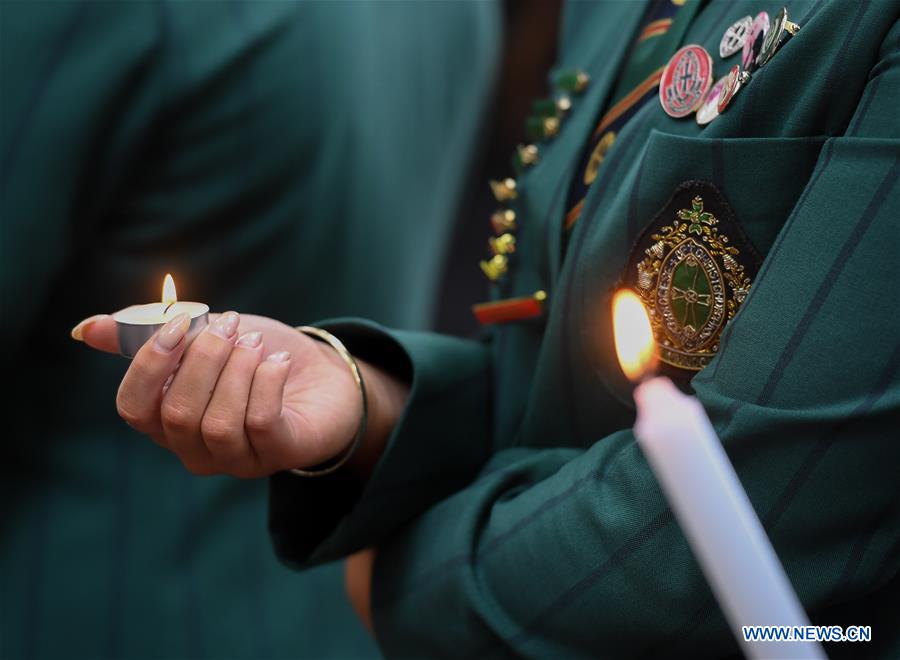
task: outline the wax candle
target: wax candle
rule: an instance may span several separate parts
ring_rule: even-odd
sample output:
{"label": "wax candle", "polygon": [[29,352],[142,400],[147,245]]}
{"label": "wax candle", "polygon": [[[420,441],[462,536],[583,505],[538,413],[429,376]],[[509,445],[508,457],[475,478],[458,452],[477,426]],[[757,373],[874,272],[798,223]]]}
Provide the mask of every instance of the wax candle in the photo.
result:
{"label": "wax candle", "polygon": [[168,321],[182,313],[188,313],[191,319],[188,338],[192,337],[208,324],[209,307],[203,303],[178,301],[174,280],[170,274],[166,274],[164,281],[161,302],[130,306],[117,312],[112,315],[117,324],[118,336],[121,354],[129,358],[133,357],[143,344]]}
{"label": "wax candle", "polygon": [[666,377],[646,378],[647,368],[654,363],[655,345],[648,317],[638,297],[630,291],[620,291],[614,299],[614,333],[617,353],[624,372],[633,381],[643,379],[633,392],[638,411],[634,433],[697,560],[745,655],[752,658],[825,658],[821,646],[811,642],[745,642],[741,626],[809,626],[809,621],[742,486],[699,400],[684,394]]}

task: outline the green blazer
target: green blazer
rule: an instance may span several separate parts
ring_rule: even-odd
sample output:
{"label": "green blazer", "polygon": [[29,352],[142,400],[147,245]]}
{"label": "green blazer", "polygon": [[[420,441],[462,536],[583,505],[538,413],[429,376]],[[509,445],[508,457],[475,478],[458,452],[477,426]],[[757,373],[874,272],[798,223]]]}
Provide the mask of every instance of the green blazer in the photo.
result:
{"label": "green blazer", "polygon": [[[553,141],[541,142],[541,161],[519,178],[517,252],[497,297],[527,296],[542,288],[548,295],[548,312],[540,320],[497,325],[487,343],[387,330],[375,325],[341,320],[328,325],[360,354],[395,369],[411,369],[412,394],[407,408],[370,480],[362,486],[337,476],[328,482],[278,475],[271,480],[270,522],[276,547],[288,562],[305,565],[378,544],[372,599],[377,641],[388,656],[670,657],[728,656],[739,652],[723,617],[634,437],[632,396],[614,355],[610,311],[611,294],[630,271],[631,246],[681,183],[699,180],[716,186],[764,261],[745,301],[726,329],[716,357],[689,382],[712,421],[804,606],[816,624],[872,625],[873,642],[828,647],[829,655],[896,657],[900,654],[900,485],[899,481],[900,361],[897,314],[900,262],[895,255],[900,207],[900,5],[896,2],[787,2],[789,14],[802,28],[735,98],[731,107],[708,126],[668,117],[653,99],[623,128],[603,163],[564,255],[561,248],[565,198],[576,162],[622,65],[646,3],[570,3],[567,8],[558,68],[587,70],[592,79]],[[718,57],[719,39],[735,19],[764,9],[774,16],[781,2],[737,3],[713,0],[702,7],[683,40],[712,52],[717,77],[735,62]]]}
{"label": "green blazer", "polygon": [[158,299],[164,273],[173,272],[182,299],[204,301],[216,310],[254,311],[298,324],[323,316],[363,314],[406,327],[423,327],[430,317],[433,291],[493,74],[501,19],[496,5],[277,2],[97,2],[0,2],[0,217],[0,277],[4,387],[0,535],[0,657],[242,658],[371,656],[378,652],[345,601],[338,565],[298,576],[279,565],[264,534],[265,482],[194,478],[170,455],[131,431],[116,416],[113,401],[127,361],[90,352],[67,337],[70,327],[89,314]]}

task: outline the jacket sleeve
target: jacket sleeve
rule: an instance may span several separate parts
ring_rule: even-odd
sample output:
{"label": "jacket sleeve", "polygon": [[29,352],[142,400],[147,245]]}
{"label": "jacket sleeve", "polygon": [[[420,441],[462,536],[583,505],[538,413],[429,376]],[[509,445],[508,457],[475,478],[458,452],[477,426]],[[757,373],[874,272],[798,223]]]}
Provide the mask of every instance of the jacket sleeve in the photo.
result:
{"label": "jacket sleeve", "polygon": [[[827,140],[815,170],[764,263],[753,292],[725,333],[718,358],[692,382],[799,596],[816,623],[846,624],[856,600],[894,593],[900,564],[900,487],[895,476],[900,454],[896,433],[900,419],[900,338],[896,329],[900,264],[894,254],[900,209],[900,132],[888,113],[900,105],[900,71],[896,47],[876,66],[845,135]],[[664,655],[672,643],[698,654],[720,656],[736,651],[724,620],[631,432],[626,428],[583,450],[512,449],[497,453],[472,484],[434,506],[380,546],[374,574],[373,607],[377,639],[388,656],[490,656],[510,654],[549,657]],[[885,618],[880,639],[885,642],[894,623]],[[879,621],[851,622],[873,624],[873,638],[878,641]],[[885,43],[898,43],[896,27]]]}
{"label": "jacket sleeve", "polygon": [[391,532],[435,502],[470,482],[488,457],[489,409],[489,349],[481,343],[426,333],[391,331],[371,322],[342,320],[320,324],[341,339],[353,354],[408,378],[412,384],[408,404],[379,462],[364,486],[342,471],[320,478],[301,478],[286,472],[270,478],[269,528],[276,551],[282,560],[297,567],[342,557],[364,547],[380,543]]}

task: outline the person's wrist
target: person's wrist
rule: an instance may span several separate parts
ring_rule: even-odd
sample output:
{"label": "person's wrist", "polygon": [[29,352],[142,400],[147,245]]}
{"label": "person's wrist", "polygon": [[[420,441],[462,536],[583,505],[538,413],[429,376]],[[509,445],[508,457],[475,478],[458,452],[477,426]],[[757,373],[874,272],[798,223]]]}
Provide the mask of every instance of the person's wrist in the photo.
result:
{"label": "person's wrist", "polygon": [[[338,338],[326,330],[311,326],[300,326],[295,329],[318,342],[316,347],[323,352],[322,344],[327,345],[330,350],[322,353],[322,357],[336,366],[341,366],[334,362],[335,358],[349,370],[359,395],[358,403],[359,409],[356,429],[348,446],[342,451],[311,467],[297,468],[290,468],[290,472],[300,477],[322,477],[342,469],[361,447],[368,427],[368,397],[361,369],[353,356]],[[348,410],[340,418],[354,417]],[[336,434],[341,434],[341,429],[331,429]],[[336,425],[341,426],[344,419]]]}
{"label": "person's wrist", "polygon": [[369,418],[366,433],[359,448],[346,464],[347,469],[363,480],[368,478],[381,456],[386,445],[405,407],[409,394],[409,384],[394,375],[367,362],[357,358],[357,363],[362,374],[369,405]]}

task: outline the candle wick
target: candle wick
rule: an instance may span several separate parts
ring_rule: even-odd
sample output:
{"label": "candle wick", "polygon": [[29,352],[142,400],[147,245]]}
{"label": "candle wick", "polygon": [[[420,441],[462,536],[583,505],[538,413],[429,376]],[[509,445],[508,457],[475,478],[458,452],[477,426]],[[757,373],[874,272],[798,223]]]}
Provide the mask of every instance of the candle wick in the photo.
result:
{"label": "candle wick", "polygon": [[168,314],[169,309],[175,304],[176,304],[177,301],[173,301],[168,304],[164,311],[164,315]]}

